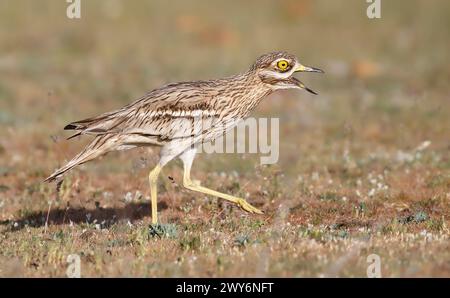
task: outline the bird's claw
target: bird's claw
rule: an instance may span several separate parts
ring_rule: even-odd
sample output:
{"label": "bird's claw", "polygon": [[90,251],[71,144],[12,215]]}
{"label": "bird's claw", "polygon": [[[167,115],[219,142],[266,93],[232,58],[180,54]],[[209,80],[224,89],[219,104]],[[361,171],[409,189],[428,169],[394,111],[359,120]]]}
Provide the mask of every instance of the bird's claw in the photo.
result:
{"label": "bird's claw", "polygon": [[245,200],[243,199],[239,199],[237,202],[238,205],[244,210],[250,213],[264,214],[262,213],[264,212],[260,210],[250,204]]}

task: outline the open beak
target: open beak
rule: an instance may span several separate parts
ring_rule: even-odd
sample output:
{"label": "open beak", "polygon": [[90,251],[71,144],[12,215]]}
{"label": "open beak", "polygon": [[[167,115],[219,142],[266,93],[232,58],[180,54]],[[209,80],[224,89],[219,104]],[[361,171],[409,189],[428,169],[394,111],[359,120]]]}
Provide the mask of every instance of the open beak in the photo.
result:
{"label": "open beak", "polygon": [[293,71],[296,72],[309,72],[324,73],[324,71],[318,68],[305,66],[300,64],[299,64],[295,70]]}
{"label": "open beak", "polygon": [[290,82],[295,85],[300,89],[304,89],[310,93],[315,94],[313,95],[318,95],[318,93],[317,93],[311,89],[305,86],[301,81],[294,77],[290,77]]}
{"label": "open beak", "polygon": [[[324,71],[318,68],[305,66],[301,64],[298,64],[298,65],[294,71],[295,72],[307,72],[324,73]],[[304,89],[310,93],[315,94],[313,95],[318,95],[318,93],[307,87],[299,80],[295,78],[294,77],[294,82],[300,89]]]}

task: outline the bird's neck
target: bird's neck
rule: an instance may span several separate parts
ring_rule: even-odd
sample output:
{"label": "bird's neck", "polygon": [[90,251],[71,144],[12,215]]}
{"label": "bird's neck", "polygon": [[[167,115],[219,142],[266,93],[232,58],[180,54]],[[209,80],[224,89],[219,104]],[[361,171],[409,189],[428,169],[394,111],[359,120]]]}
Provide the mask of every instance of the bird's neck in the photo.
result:
{"label": "bird's neck", "polygon": [[255,72],[250,70],[246,73],[237,75],[229,79],[233,82],[229,85],[233,86],[229,90],[230,104],[235,107],[239,109],[239,117],[243,118],[248,116],[257,106],[261,101],[264,98],[273,92],[272,88],[263,82]]}

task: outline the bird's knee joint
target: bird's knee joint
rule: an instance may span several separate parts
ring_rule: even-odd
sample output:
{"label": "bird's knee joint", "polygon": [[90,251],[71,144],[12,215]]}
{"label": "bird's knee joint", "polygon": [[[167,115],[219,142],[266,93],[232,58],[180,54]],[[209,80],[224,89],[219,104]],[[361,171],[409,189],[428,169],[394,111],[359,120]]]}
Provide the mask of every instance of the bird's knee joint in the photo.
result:
{"label": "bird's knee joint", "polygon": [[190,188],[194,186],[192,181],[189,179],[189,180],[187,179],[183,179],[183,186],[187,188]]}
{"label": "bird's knee joint", "polygon": [[186,188],[194,188],[200,186],[200,185],[199,181],[196,180],[186,179],[187,178],[183,179],[183,186]]}

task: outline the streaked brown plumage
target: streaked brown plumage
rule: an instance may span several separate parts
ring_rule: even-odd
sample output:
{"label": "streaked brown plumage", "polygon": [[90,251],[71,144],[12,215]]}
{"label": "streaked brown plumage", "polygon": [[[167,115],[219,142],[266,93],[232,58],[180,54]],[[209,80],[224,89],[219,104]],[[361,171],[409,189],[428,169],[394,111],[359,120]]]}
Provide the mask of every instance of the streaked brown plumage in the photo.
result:
{"label": "streaked brown plumage", "polygon": [[262,213],[244,200],[216,192],[194,184],[190,179],[190,168],[195,155],[196,146],[203,142],[208,142],[220,136],[233,127],[242,119],[248,116],[263,98],[276,90],[293,88],[310,90],[291,74],[295,72],[323,72],[318,69],[304,66],[299,63],[296,57],[285,52],[274,52],[259,57],[247,72],[223,79],[176,83],[167,85],[149,92],[138,100],[120,109],[83,120],[71,123],[64,128],[77,131],[76,135],[93,135],[94,139],[87,147],[64,166],[53,173],[45,181],[51,181],[61,178],[64,173],[78,165],[85,163],[110,151],[128,149],[139,146],[162,146],[160,162],[150,175],[150,181],[152,192],[152,220],[156,224],[156,179],[161,168],[168,162],[178,156],[183,160],[185,168],[184,184],[187,188],[220,197],[236,203],[249,212]]}

